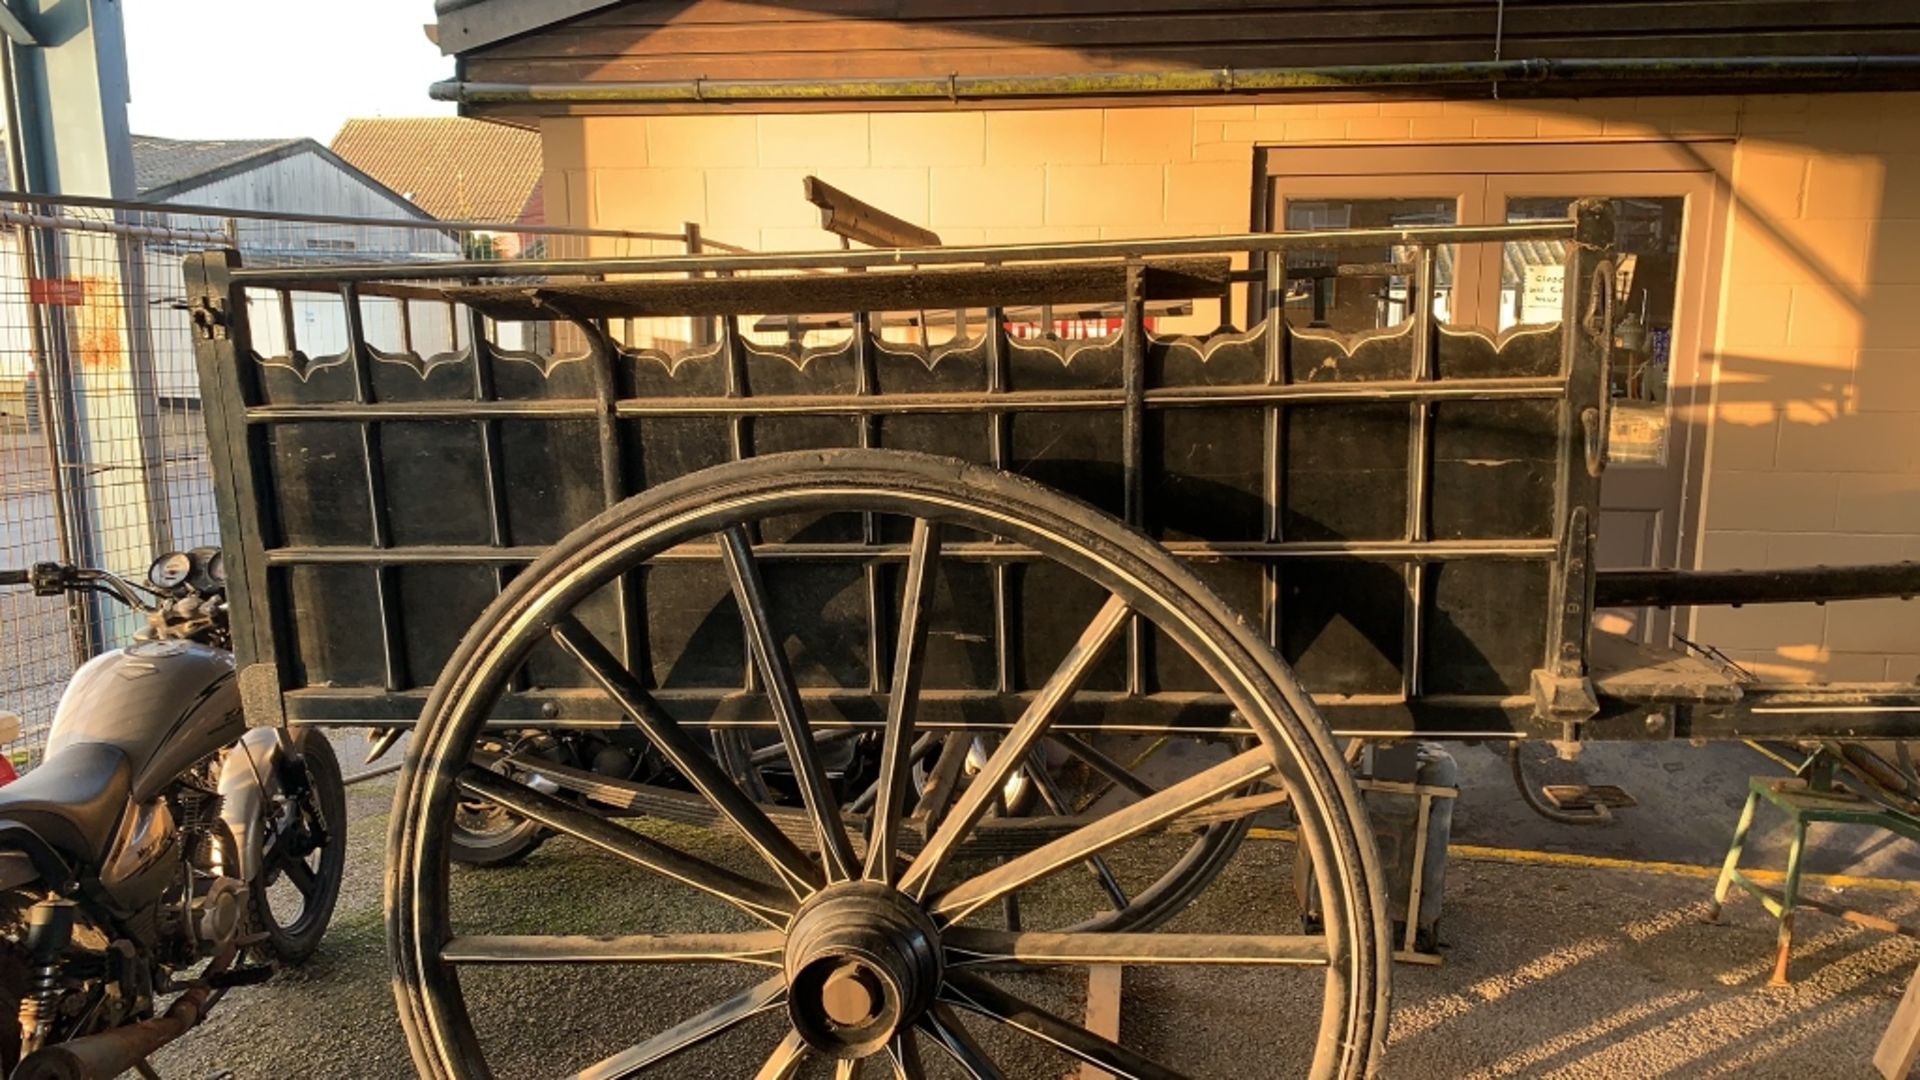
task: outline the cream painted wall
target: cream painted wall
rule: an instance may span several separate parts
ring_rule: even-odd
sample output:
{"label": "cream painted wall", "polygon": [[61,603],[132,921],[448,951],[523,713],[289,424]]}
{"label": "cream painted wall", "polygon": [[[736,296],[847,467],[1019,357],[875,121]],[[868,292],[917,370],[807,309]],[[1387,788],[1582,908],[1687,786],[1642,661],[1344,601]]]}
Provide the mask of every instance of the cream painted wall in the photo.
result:
{"label": "cream painted wall", "polygon": [[[698,220],[709,236],[769,251],[834,247],[799,191],[809,172],[960,244],[1242,232],[1249,226],[1256,145],[1550,142],[1708,138],[1736,139],[1718,294],[1702,377],[1713,380],[1700,561],[1706,567],[1758,567],[1920,558],[1920,123],[1920,95],[1827,95],[1531,102],[1397,102],[860,114],[559,118],[543,121],[549,217],[554,223],[667,230]],[[1920,676],[1920,603],[1883,602],[1705,611],[1692,631],[1773,676],[1907,681]]]}

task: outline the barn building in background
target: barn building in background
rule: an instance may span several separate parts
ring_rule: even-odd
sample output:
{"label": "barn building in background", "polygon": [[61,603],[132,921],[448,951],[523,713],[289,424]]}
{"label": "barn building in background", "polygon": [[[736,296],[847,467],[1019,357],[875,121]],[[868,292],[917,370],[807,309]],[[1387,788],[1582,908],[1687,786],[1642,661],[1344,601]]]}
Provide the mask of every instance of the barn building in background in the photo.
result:
{"label": "barn building in background", "polygon": [[[136,135],[131,138],[139,200],[169,205],[423,222],[434,217],[312,139],[252,140],[178,140]],[[208,214],[175,219],[186,229],[227,234],[249,262],[378,261],[455,257],[462,247],[452,234],[430,229],[352,225],[291,227],[285,223],[255,218],[224,218]],[[199,382],[188,340],[187,314],[183,310],[155,316],[151,332],[168,340],[153,349],[155,386],[162,399],[198,399]],[[303,298],[294,317],[300,348],[315,357],[336,352],[345,345],[332,314],[340,306],[334,297]],[[148,288],[162,295],[185,295],[181,247],[151,241],[142,247]],[[279,324],[277,313],[265,326]]]}

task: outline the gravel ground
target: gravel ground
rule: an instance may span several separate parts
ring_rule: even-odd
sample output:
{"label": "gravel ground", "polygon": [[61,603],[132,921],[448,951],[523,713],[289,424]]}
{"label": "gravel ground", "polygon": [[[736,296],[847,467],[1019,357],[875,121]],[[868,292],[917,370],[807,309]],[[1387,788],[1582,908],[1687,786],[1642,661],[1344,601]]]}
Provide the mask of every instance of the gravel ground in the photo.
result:
{"label": "gravel ground", "polygon": [[[1859,929],[1818,915],[1803,917],[1792,988],[1768,988],[1774,926],[1751,900],[1737,900],[1717,926],[1702,921],[1709,880],[1636,870],[1552,867],[1457,859],[1448,872],[1444,967],[1396,966],[1395,1009],[1386,1074],[1391,1077],[1804,1077],[1870,1077],[1869,1055],[1920,955],[1920,944]],[[206,1026],[156,1056],[155,1066],[171,1080],[197,1080],[228,1068],[238,1077],[401,1077],[411,1072],[390,997],[379,903],[380,870],[391,778],[353,787],[350,872],[330,935],[314,962],[265,986],[234,991]],[[608,969],[482,970],[465,982],[498,1076],[549,1075],[571,1071],[754,982],[751,970]],[[1195,1075],[1243,1078],[1289,1074],[1317,1000],[1317,987],[1299,972],[1173,972],[1129,973],[1123,1021],[1126,1040]],[[597,932],[723,924],[706,902],[653,884],[567,841],[555,841],[519,868],[457,874],[454,889],[457,926],[506,932],[548,929]],[[1282,928],[1292,919],[1289,849],[1279,840],[1257,840],[1175,928]],[[732,1077],[750,1074],[779,1036],[771,1021],[741,1029],[679,1063],[674,1076]],[[1856,888],[1808,894],[1913,922],[1920,890]],[[1014,1077],[1065,1076],[1063,1062],[1031,1046],[988,1038]],[[1007,986],[1059,1012],[1081,1007],[1081,989],[1067,978],[1027,978]],[[670,839],[723,862],[742,857],[724,842],[701,833],[674,830]],[[1073,902],[1065,894],[1028,904],[1027,925],[1045,925]],[[1142,873],[1166,852],[1139,851],[1120,859],[1122,875]]]}

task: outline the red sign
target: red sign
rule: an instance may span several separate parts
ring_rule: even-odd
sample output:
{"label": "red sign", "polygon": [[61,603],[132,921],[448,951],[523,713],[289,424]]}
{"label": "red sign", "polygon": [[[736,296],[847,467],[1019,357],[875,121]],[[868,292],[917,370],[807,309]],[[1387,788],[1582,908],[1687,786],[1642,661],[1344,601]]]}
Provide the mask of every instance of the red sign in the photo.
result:
{"label": "red sign", "polygon": [[77,307],[85,303],[85,286],[81,281],[70,279],[43,279],[35,278],[30,281],[29,297],[31,302],[39,305]]}
{"label": "red sign", "polygon": [[[1055,319],[1050,328],[1042,323],[1029,321],[1010,321],[1005,325],[1009,336],[1018,339],[1034,339],[1050,336],[1062,340],[1077,340],[1100,339],[1119,335],[1125,326],[1122,318],[1093,318]],[[1145,328],[1151,332],[1155,329],[1155,318],[1149,317],[1144,320]]]}

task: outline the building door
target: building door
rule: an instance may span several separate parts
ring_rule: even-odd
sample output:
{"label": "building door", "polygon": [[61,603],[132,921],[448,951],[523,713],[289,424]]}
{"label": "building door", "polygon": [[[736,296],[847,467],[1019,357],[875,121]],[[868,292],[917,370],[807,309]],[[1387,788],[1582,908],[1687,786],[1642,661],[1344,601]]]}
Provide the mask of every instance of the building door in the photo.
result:
{"label": "building door", "polygon": [[[1696,557],[1698,492],[1704,461],[1709,366],[1701,357],[1710,321],[1728,143],[1278,148],[1264,152],[1270,226],[1285,231],[1416,224],[1493,224],[1565,217],[1577,197],[1607,197],[1616,211],[1616,323],[1608,471],[1603,483],[1597,559],[1600,568],[1692,566]],[[1443,321],[1497,332],[1559,318],[1561,244],[1528,242],[1446,249],[1438,260],[1436,313]],[[1404,280],[1337,275],[1338,264],[1394,264],[1387,252],[1304,252],[1290,257],[1288,273],[1337,277],[1331,299],[1316,293],[1313,276],[1295,280],[1289,294],[1289,314],[1348,331],[1391,325],[1407,317],[1391,300]],[[1674,630],[1667,611],[1601,612],[1602,628],[1663,644]],[[1371,325],[1359,297],[1374,295]]]}

